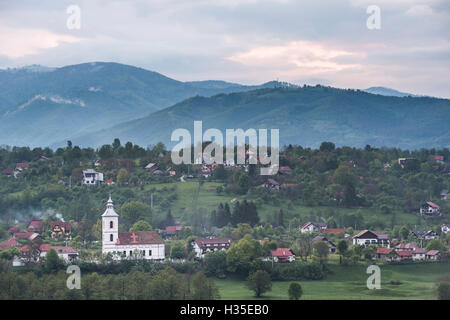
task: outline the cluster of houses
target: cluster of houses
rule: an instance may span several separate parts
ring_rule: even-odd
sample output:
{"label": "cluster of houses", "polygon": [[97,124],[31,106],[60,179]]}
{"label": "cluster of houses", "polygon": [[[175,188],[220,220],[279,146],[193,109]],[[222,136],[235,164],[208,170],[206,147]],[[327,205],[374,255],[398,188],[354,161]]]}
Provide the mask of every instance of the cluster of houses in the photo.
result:
{"label": "cluster of houses", "polygon": [[[407,261],[430,260],[438,260],[440,257],[440,252],[437,250],[432,250],[426,251],[413,243],[400,243],[391,248],[391,243],[388,235],[377,231],[364,230],[352,237],[352,244],[364,246],[374,245],[378,247],[376,253],[376,259],[384,261]],[[336,245],[326,237],[332,233],[336,234],[343,233],[345,238],[350,236],[346,234],[344,229],[328,228],[325,222],[308,222],[299,228],[301,233],[321,233],[311,240],[312,244],[321,241],[325,242],[329,247],[329,253],[336,253]],[[420,243],[439,238],[439,236],[434,230],[412,230],[411,232]],[[441,231],[446,234],[450,231],[450,224],[442,224]]]}
{"label": "cluster of houses", "polygon": [[[13,226],[7,230],[11,237],[15,239],[28,240],[32,241],[42,236],[42,234],[46,231],[44,225],[44,220],[33,220],[29,222],[26,230],[22,230],[19,226]],[[71,240],[72,226],[69,222],[59,221],[50,221],[49,224],[52,240],[60,240],[69,241]]]}
{"label": "cluster of houses", "polygon": [[[106,209],[102,215],[102,254],[111,254],[115,260],[139,257],[146,260],[165,261],[165,243],[162,237],[166,239],[171,239],[175,237],[186,228],[190,229],[192,227],[179,225],[169,226],[162,230],[153,231],[119,232],[119,216],[114,208],[113,202],[110,196],[107,202]],[[71,247],[61,247],[48,244],[42,244],[37,247],[31,247],[27,244],[21,246],[20,240],[37,240],[44,231],[44,220],[33,220],[28,225],[25,231],[15,225],[8,230],[11,236],[7,241],[0,242],[0,250],[6,250],[12,247],[20,248],[20,256],[14,257],[13,266],[25,265],[33,256],[33,262],[39,262],[47,254],[50,249],[55,249],[59,257],[68,263],[79,257],[79,253]],[[382,261],[405,261],[436,260],[440,259],[440,252],[436,250],[427,251],[412,243],[398,243],[392,249],[389,235],[376,231],[364,230],[352,237],[352,244],[365,246],[372,245],[377,245],[376,258]],[[310,221],[298,228],[301,233],[318,234],[310,240],[312,244],[321,241],[328,245],[330,253],[336,253],[336,245],[328,237],[332,234],[341,234],[346,238],[350,237],[343,228],[327,228],[327,223]],[[232,243],[231,239],[212,236],[211,237],[194,239],[191,244],[197,259],[202,259],[207,253],[221,250],[225,251],[229,249]],[[72,227],[70,223],[61,221],[50,221],[51,237],[55,240],[71,240]],[[263,259],[267,261],[278,262],[295,262],[295,256],[289,248],[279,248],[271,251],[271,256]],[[433,230],[412,230],[413,235],[420,241],[428,241],[439,237]],[[444,223],[441,227],[442,232],[446,234],[450,231],[450,225]]]}
{"label": "cluster of houses", "polygon": [[[20,256],[16,256],[13,261],[13,266],[20,266],[25,264],[28,262],[39,262],[52,247],[57,253],[60,258],[67,262],[69,262],[75,259],[79,256],[78,252],[73,248],[66,246],[56,246],[54,247],[49,244],[42,244],[38,247],[30,248],[29,244],[21,245],[19,241],[35,241],[42,238],[43,233],[45,232],[44,221],[42,220],[31,220],[25,231],[17,226],[13,226],[7,230],[10,236],[8,240],[0,242],[0,250],[6,250],[12,247],[16,247],[19,248]],[[57,221],[50,221],[49,226],[52,240],[59,240],[70,241],[71,239],[72,226],[69,222]]]}
{"label": "cluster of houses", "polygon": [[13,168],[7,168],[2,171],[2,174],[8,176],[12,176],[16,178],[20,173],[29,168],[29,165],[26,163],[16,163],[15,167]]}
{"label": "cluster of houses", "polygon": [[150,163],[145,166],[145,170],[149,172],[154,176],[164,176],[168,175],[172,177],[172,176],[176,176],[177,172],[171,167],[170,167],[167,169],[165,171],[159,168],[156,163]]}
{"label": "cluster of houses", "polygon": [[29,245],[25,245],[19,248],[20,255],[13,258],[12,266],[23,266],[27,263],[40,263],[43,259],[51,249],[55,250],[59,258],[65,262],[69,263],[79,258],[79,254],[78,251],[69,246],[52,246],[49,244],[42,244],[35,248]]}
{"label": "cluster of houses", "polygon": [[413,243],[401,243],[392,248],[388,248],[382,247],[377,249],[376,254],[376,259],[383,261],[393,262],[408,261],[438,260],[440,253],[438,250],[432,250],[426,251]]}

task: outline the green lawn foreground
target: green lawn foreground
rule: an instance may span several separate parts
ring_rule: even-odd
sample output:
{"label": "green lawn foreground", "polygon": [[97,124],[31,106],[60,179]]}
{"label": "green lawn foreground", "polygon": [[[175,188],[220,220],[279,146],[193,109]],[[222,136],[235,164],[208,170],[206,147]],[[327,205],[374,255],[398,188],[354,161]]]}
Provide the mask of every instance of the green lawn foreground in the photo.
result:
{"label": "green lawn foreground", "polygon": [[[314,281],[298,281],[303,289],[302,300],[379,300],[389,300],[393,299],[402,300],[410,299],[415,300],[425,300],[436,299],[436,280],[450,277],[450,265],[446,263],[429,263],[425,264],[385,265],[380,265],[381,273],[381,290],[368,290],[366,284],[367,279],[370,275],[366,273],[366,266],[359,265],[355,266],[345,266],[331,265],[334,274],[327,276],[326,280]],[[215,279],[221,295],[221,299],[246,300],[258,299],[253,294],[245,285],[243,280],[231,279]],[[272,291],[265,293],[260,300],[269,299],[281,300],[289,298],[287,294],[290,281],[273,281],[272,286]],[[399,285],[390,284],[390,280],[398,280],[403,283]]]}

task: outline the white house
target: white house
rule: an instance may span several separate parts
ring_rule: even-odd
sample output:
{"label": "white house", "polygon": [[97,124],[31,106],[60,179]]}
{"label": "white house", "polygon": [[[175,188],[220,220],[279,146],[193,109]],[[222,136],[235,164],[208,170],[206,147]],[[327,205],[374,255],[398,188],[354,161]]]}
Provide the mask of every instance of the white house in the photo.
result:
{"label": "white house", "polygon": [[53,247],[53,248],[57,253],[60,259],[64,260],[67,263],[72,261],[78,259],[79,255],[78,251],[77,251],[71,247]]}
{"label": "white house", "polygon": [[447,234],[449,233],[450,229],[450,224],[443,224],[442,223],[441,228],[442,233]]}
{"label": "white house", "polygon": [[95,185],[104,181],[104,178],[103,173],[98,172],[93,169],[86,169],[88,170],[83,170],[83,177],[82,184],[85,185]]}
{"label": "white house", "polygon": [[428,201],[420,207],[420,213],[421,215],[434,216],[440,216],[441,214],[440,206],[430,201]]}
{"label": "white house", "polygon": [[353,241],[353,245],[361,245],[365,246],[370,245],[375,245],[390,248],[390,245],[389,236],[385,234],[381,234],[374,231],[364,230],[352,237]]}
{"label": "white house", "polygon": [[220,250],[227,250],[231,245],[231,239],[227,238],[198,238],[193,241],[192,245],[195,252],[197,258],[203,258],[205,254],[209,253],[210,252],[214,252]]}
{"label": "white house", "polygon": [[[15,256],[13,260],[13,266],[24,266],[28,260],[30,262],[36,263],[43,260],[51,249],[55,250],[59,258],[65,262],[65,263],[69,263],[79,258],[79,254],[78,251],[69,246],[65,247],[53,247],[49,244],[42,244],[37,248],[31,248],[34,253],[30,254],[30,245],[25,245],[20,248],[20,256]],[[31,262],[29,259],[33,259]]]}
{"label": "white house", "polygon": [[412,230],[413,235],[419,239],[425,240],[427,241],[435,239],[439,239],[439,236],[435,231],[431,230]]}
{"label": "white house", "polygon": [[426,253],[426,259],[429,260],[438,260],[439,258],[440,252],[437,250],[431,250],[427,252]]}
{"label": "white house", "polygon": [[144,231],[130,232],[119,232],[119,215],[115,212],[112,199],[109,197],[106,209],[102,216],[102,253],[107,254],[109,253],[113,255],[113,258],[119,260],[123,258],[136,258],[160,261],[164,260],[165,256],[165,247],[164,242],[157,232]]}
{"label": "white house", "polygon": [[308,222],[301,227],[300,228],[300,232],[303,233],[307,233],[320,232],[325,229],[327,228],[327,224],[322,222]]}

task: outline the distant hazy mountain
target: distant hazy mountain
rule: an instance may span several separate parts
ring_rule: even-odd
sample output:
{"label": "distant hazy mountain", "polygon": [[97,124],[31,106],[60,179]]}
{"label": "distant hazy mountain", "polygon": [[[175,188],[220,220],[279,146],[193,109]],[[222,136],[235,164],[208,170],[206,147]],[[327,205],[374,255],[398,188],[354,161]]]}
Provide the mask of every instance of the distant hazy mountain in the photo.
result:
{"label": "distant hazy mountain", "polygon": [[370,94],[359,90],[345,90],[319,86],[312,87],[307,86],[300,88],[272,88],[227,94],[221,94],[211,97],[193,97],[140,119],[122,123],[111,128],[73,138],[72,142],[85,146],[96,146],[111,143],[116,136],[123,141],[131,141],[144,146],[162,141],[169,146],[174,145],[170,141],[172,131],[177,128],[185,128],[193,132],[193,120],[203,120],[203,130],[210,128],[226,129],[241,128],[276,128],[280,129],[280,144],[285,145],[290,143],[316,147],[323,141],[332,141],[339,145],[362,146],[369,144],[373,146],[393,146],[412,149],[424,147],[450,147],[450,100],[425,97],[394,97]]}
{"label": "distant hazy mountain", "polygon": [[257,86],[247,86],[219,81],[181,82],[141,68],[115,63],[94,62],[57,68],[50,68],[37,65],[21,68],[0,70],[0,144],[39,146],[46,146],[59,141],[88,132],[107,128],[124,121],[140,118],[190,97],[198,95],[205,96],[253,89],[270,86],[275,87],[283,84],[274,83]]}
{"label": "distant hazy mountain", "polygon": [[414,97],[418,97],[418,95],[415,95],[408,93],[401,92],[390,88],[382,87],[371,87],[369,88],[362,91],[364,91],[369,93],[382,95],[386,96],[405,97],[409,96]]}

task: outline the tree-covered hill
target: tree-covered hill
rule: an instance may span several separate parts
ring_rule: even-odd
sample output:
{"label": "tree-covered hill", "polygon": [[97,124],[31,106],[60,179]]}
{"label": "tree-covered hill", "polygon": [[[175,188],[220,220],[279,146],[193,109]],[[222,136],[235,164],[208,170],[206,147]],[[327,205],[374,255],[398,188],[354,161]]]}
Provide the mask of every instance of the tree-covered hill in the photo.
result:
{"label": "tree-covered hill", "polygon": [[208,96],[263,87],[275,87],[278,83],[269,83],[259,86],[247,86],[221,81],[180,82],[158,73],[132,66],[115,63],[93,62],[56,68],[36,66],[14,69],[0,70],[0,144],[16,145],[45,146],[67,138],[109,127],[121,122],[139,118],[193,96],[197,95]]}
{"label": "tree-covered hill", "polygon": [[368,144],[379,147],[384,146],[417,149],[424,147],[450,147],[450,100],[425,97],[393,97],[371,94],[357,90],[346,90],[320,86],[305,86],[301,88],[281,87],[218,95],[211,97],[193,97],[140,119],[125,122],[104,130],[79,136],[72,139],[75,143],[86,146],[91,145],[99,146],[110,141],[116,136],[125,141],[130,140],[142,145],[154,144],[160,141],[170,145],[171,132],[178,128],[185,128],[193,132],[193,120],[203,120],[203,129],[216,128],[221,130],[237,128],[276,128],[280,129],[280,144],[300,144],[306,146],[317,147],[321,141],[335,141],[337,145],[345,145],[362,147]]}

